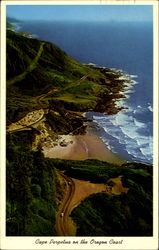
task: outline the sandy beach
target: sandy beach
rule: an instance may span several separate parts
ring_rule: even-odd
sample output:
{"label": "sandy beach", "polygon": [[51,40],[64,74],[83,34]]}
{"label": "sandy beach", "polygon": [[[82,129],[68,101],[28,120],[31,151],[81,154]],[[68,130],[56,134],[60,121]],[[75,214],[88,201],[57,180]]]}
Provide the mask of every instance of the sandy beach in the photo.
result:
{"label": "sandy beach", "polygon": [[44,153],[45,157],[52,158],[57,158],[71,160],[81,160],[92,159],[96,159],[113,163],[119,164],[123,163],[123,160],[109,150],[100,138],[93,134],[87,133],[83,135],[76,135],[72,136],[68,135],[62,136],[67,145],[68,146],[62,146],[59,144],[56,146],[49,149],[44,150]]}

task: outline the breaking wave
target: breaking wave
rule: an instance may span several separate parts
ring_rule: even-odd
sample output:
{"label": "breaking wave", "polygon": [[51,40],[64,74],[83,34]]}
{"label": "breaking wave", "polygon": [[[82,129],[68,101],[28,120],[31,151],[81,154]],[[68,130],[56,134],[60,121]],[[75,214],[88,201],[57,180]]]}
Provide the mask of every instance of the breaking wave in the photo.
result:
{"label": "breaking wave", "polygon": [[[91,118],[96,125],[102,129],[97,132],[103,141],[111,151],[118,154],[126,160],[130,160],[142,162],[152,163],[153,159],[153,150],[152,119],[152,110],[153,112],[152,106],[149,102],[145,108],[141,105],[137,105],[135,109],[128,103],[128,98],[124,98],[117,101],[117,105],[121,106],[125,104],[128,108],[121,111],[114,115],[106,115],[99,113],[91,112],[87,113],[87,117]],[[138,83],[132,81],[130,85],[125,88],[124,95],[135,93],[135,89],[133,85]],[[123,77],[126,81],[129,77]]]}

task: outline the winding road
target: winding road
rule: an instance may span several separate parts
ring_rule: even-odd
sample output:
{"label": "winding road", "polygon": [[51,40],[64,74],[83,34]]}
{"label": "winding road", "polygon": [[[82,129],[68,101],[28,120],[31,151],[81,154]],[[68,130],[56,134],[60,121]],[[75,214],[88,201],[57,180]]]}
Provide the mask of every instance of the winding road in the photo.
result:
{"label": "winding road", "polygon": [[[58,89],[56,88],[54,88],[48,91],[48,92],[43,94],[39,96],[36,96],[35,99],[36,103],[38,104],[41,109],[43,109],[43,115],[35,121],[32,123],[28,125],[27,124],[22,126],[21,128],[16,128],[12,130],[7,129],[6,133],[13,133],[15,132],[24,130],[29,129],[34,125],[41,121],[44,117],[44,116],[48,111],[48,107],[47,109],[46,105],[41,102],[42,99],[57,92],[58,92],[62,91]],[[37,62],[39,58],[40,57],[43,50],[43,43],[42,43],[40,48],[36,57],[33,61],[32,64],[27,68],[29,68],[28,70],[24,72],[20,75],[8,81],[7,80],[7,84],[10,84],[22,80],[26,75],[27,74],[33,70],[36,65]],[[71,83],[62,90],[63,91],[68,89],[69,88],[73,87],[74,85],[81,82],[87,78],[88,76],[89,75],[85,75],[76,81]]]}
{"label": "winding road", "polygon": [[72,208],[70,205],[71,202],[74,195],[75,189],[75,185],[72,179],[69,177],[65,175],[60,171],[59,172],[60,174],[64,180],[66,184],[66,189],[65,194],[63,198],[62,202],[59,208],[59,210],[57,214],[56,221],[56,229],[59,236],[72,236],[73,232],[72,231],[72,222],[70,217],[69,216],[72,210]]}
{"label": "winding road", "polygon": [[[65,182],[66,186],[65,194],[62,200],[62,202],[59,208],[56,219],[56,229],[59,236],[71,236],[75,235],[76,231],[76,229],[73,223],[73,222],[69,216],[71,214],[72,208],[70,205],[75,192],[75,184],[73,180],[69,177],[65,175],[60,171],[59,172]],[[52,89],[46,93],[36,97],[35,98],[36,103],[40,106],[41,109],[43,109],[43,113],[37,120],[30,124],[29,125],[25,124],[20,128],[16,128],[12,130],[7,129],[6,133],[12,133],[23,130],[30,129],[32,125],[34,125],[39,122],[43,119],[45,114],[48,112],[48,108],[44,107],[44,104],[40,101],[44,98],[56,92],[60,92],[61,90],[55,88],[53,89]],[[7,84],[13,84],[16,82],[20,81],[25,78],[25,76],[33,70],[37,65],[37,63],[43,51],[43,47],[44,43],[42,43],[37,54],[37,55],[32,62],[28,67],[25,72],[15,77],[8,81],[7,80]],[[74,85],[83,81],[89,76],[85,75],[76,81],[71,83],[61,91],[66,90],[74,86]]]}

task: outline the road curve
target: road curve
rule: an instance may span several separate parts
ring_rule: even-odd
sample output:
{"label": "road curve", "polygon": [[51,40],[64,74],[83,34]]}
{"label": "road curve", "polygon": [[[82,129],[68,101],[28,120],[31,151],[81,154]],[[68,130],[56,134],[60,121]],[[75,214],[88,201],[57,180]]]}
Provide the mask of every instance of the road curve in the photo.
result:
{"label": "road curve", "polygon": [[[34,125],[39,122],[43,119],[45,114],[47,114],[48,110],[49,109],[45,107],[45,105],[40,101],[44,98],[48,96],[57,92],[59,92],[61,91],[56,88],[49,90],[48,92],[39,96],[37,96],[35,97],[35,101],[40,107],[41,108],[43,109],[44,113],[39,119],[31,124],[27,125],[25,125],[21,128],[15,129],[8,131],[10,130],[6,130],[7,133],[12,133],[25,130],[31,128],[32,125]],[[65,90],[84,80],[89,76],[87,75],[85,75],[78,80],[74,82],[69,84],[70,85],[66,87],[62,90]],[[38,54],[34,60],[34,61],[38,61],[39,58],[43,50],[43,47],[44,43],[42,43],[40,48]],[[18,76],[13,79],[10,81],[16,81],[16,79],[17,77],[21,78],[20,77],[24,78],[25,76],[25,75],[23,72],[22,74]],[[31,66],[28,67],[31,68]]]}
{"label": "road curve", "polygon": [[[59,208],[59,210],[57,214],[56,221],[56,229],[59,236],[73,236],[71,231],[70,228],[70,218],[69,216],[71,212],[71,209],[70,204],[74,195],[75,189],[75,185],[73,181],[70,177],[68,177],[61,172],[59,171],[60,174],[64,180],[66,184],[66,190],[65,195]],[[63,214],[63,216],[60,215]]]}

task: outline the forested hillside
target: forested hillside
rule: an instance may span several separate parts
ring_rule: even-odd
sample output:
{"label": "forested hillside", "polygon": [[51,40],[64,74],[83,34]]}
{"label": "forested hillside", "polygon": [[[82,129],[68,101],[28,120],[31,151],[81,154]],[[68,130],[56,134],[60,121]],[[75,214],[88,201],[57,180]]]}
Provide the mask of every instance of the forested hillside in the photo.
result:
{"label": "forested hillside", "polygon": [[[73,210],[71,215],[77,223],[77,235],[97,236],[148,236],[152,235],[152,166],[139,163],[126,163],[122,165],[109,163],[95,160],[76,161],[45,158],[42,146],[48,144],[48,139],[55,144],[59,135],[76,135],[85,133],[89,120],[82,116],[83,112],[92,111],[102,112],[112,115],[124,107],[116,107],[115,100],[123,96],[120,92],[124,87],[124,81],[119,79],[122,73],[107,68],[86,66],[71,58],[54,44],[29,37],[27,33],[18,33],[7,29],[7,95],[6,118],[7,127],[6,170],[6,197],[7,201],[6,206],[7,236],[47,236],[58,235],[55,226],[58,210],[59,194],[62,190],[57,176],[57,169],[71,178],[89,181],[93,183],[104,183],[112,189],[116,185],[115,180],[121,184],[122,189],[127,191],[123,193],[102,193],[90,196]],[[38,146],[33,148],[33,144],[39,136]],[[67,146],[63,141],[61,147]],[[9,29],[13,27],[8,24]],[[43,138],[43,145],[41,143]]]}

